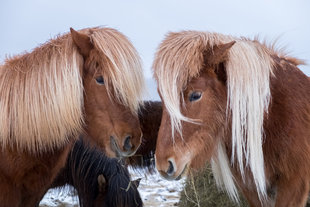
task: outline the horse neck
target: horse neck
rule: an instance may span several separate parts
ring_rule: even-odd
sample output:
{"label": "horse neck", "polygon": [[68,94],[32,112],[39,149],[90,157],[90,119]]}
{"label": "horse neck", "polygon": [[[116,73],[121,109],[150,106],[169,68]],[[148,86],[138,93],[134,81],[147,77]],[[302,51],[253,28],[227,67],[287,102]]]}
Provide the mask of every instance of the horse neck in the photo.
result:
{"label": "horse neck", "polygon": [[[273,57],[275,64],[274,63],[273,74],[270,78],[270,84],[271,98],[268,111],[269,112],[264,114],[264,122],[263,127],[264,133],[263,150],[267,177],[269,168],[278,158],[277,154],[281,153],[280,151],[284,149],[289,149],[293,146],[288,146],[293,137],[299,137],[304,134],[309,134],[310,112],[310,79],[303,73],[291,62],[283,58]],[[221,139],[225,146],[228,158],[230,158],[232,153],[231,128],[231,120],[228,120],[228,124],[224,135]],[[303,139],[300,143],[307,144],[307,140]],[[235,162],[234,168],[238,169],[237,163]],[[297,146],[299,143],[293,143]]]}
{"label": "horse neck", "polygon": [[143,155],[151,151],[155,151],[157,137],[161,121],[162,113],[162,106],[161,102],[151,102],[151,101],[145,103],[145,107],[142,109],[140,114],[139,115],[140,126],[143,133],[143,139],[142,144],[138,151],[139,154],[139,152]]}
{"label": "horse neck", "polygon": [[[275,154],[281,149],[292,149],[300,144],[307,145],[309,144],[305,136],[309,136],[310,112],[310,79],[303,73],[291,62],[283,58],[274,57],[275,65],[274,74],[271,78],[271,101],[268,114],[265,114],[264,128],[265,138],[265,142],[263,148],[265,156],[265,160],[272,160],[276,159]],[[295,142],[296,138],[298,138],[298,142]]]}
{"label": "horse neck", "polygon": [[141,145],[134,156],[126,158],[126,162],[130,165],[135,168],[146,168],[149,172],[153,171],[155,166],[154,159],[154,153],[155,153],[157,137],[161,121],[162,113],[162,103],[160,102],[146,101],[144,105],[139,113],[140,126],[143,134],[142,141]]}

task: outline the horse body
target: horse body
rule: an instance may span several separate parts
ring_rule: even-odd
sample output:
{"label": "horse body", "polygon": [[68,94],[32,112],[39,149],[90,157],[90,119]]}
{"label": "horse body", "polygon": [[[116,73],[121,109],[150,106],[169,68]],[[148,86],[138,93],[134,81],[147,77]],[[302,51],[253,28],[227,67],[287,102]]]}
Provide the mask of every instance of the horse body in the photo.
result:
{"label": "horse body", "polygon": [[219,186],[224,187],[232,198],[238,201],[236,185],[240,188],[251,206],[304,206],[309,191],[310,171],[309,167],[310,161],[310,103],[310,80],[296,66],[300,61],[282,54],[258,42],[242,38],[240,39],[219,34],[189,31],[169,34],[158,49],[153,66],[163,104],[163,115],[156,146],[156,166],[160,173],[168,179],[178,179],[191,168],[199,168],[207,161],[211,161],[213,173]]}
{"label": "horse body", "polygon": [[90,28],[78,32],[72,29],[70,34],[60,36],[48,42],[28,53],[8,59],[0,68],[0,145],[1,149],[0,170],[0,200],[1,206],[35,206],[51,184],[61,168],[65,165],[67,156],[78,134],[85,132],[94,136],[93,142],[104,149],[109,156],[129,156],[135,153],[141,142],[141,132],[137,112],[142,101],[143,79],[139,56],[134,48],[125,36],[115,30],[107,28]]}

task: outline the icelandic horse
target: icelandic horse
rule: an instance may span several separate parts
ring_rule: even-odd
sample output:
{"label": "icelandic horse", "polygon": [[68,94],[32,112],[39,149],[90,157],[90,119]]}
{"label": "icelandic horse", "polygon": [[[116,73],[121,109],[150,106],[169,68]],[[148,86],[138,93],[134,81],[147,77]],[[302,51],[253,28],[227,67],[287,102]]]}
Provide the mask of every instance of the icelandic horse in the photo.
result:
{"label": "icelandic horse", "polygon": [[51,187],[61,187],[65,185],[71,185],[77,192],[79,200],[79,205],[82,207],[142,207],[143,203],[137,188],[140,180],[131,181],[130,175],[125,165],[117,158],[109,158],[98,148],[89,146],[84,140],[88,139],[85,135],[81,135],[79,140],[74,145],[68,157],[66,165],[54,181]]}
{"label": "icelandic horse", "polygon": [[190,168],[197,169],[204,165],[206,161],[210,161],[217,184],[228,192],[231,198],[238,201],[237,185],[251,206],[299,207],[305,206],[309,190],[310,174],[310,79],[296,67],[304,62],[295,58],[290,57],[280,50],[254,39],[241,38],[215,33],[192,31],[184,31],[176,33],[169,33],[160,45],[156,54],[153,65],[154,76],[158,84],[158,90],[163,103],[163,114],[156,147],[156,167],[163,176],[168,179],[178,179],[187,172]]}
{"label": "icelandic horse", "polygon": [[141,142],[141,131],[139,126],[138,113],[141,104],[144,87],[144,80],[139,56],[133,46],[125,36],[116,30],[109,28],[94,27],[76,31],[71,28],[71,32],[55,38],[29,52],[6,59],[4,64],[0,65],[0,203],[1,207],[36,206],[59,172],[64,166],[70,151],[79,134],[85,133],[94,140],[88,141],[104,149],[107,156],[129,156],[134,154]]}

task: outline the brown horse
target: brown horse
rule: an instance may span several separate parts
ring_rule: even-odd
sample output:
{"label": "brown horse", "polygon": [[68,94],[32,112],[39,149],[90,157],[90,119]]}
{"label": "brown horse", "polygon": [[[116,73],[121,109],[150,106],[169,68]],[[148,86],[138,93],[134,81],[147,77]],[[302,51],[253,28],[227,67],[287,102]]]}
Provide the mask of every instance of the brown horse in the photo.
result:
{"label": "brown horse", "polygon": [[190,31],[175,33],[170,33],[159,47],[153,65],[154,75],[158,83],[158,88],[163,104],[163,114],[156,147],[156,167],[165,178],[172,179],[178,179],[190,168],[199,168],[207,161],[211,161],[214,175],[218,184],[226,189],[228,193],[233,199],[238,200],[236,185],[240,188],[251,206],[273,206],[280,207],[289,206],[300,207],[305,205],[309,190],[310,172],[310,80],[296,67],[303,62],[288,56],[284,53],[257,41],[214,33]]}
{"label": "brown horse", "polygon": [[135,49],[125,36],[113,29],[105,28],[89,28],[78,32],[72,29],[70,33],[59,36],[36,48],[30,53],[26,53],[6,60],[0,68],[0,205],[13,207],[18,206],[36,206],[46,190],[51,184],[60,169],[64,166],[69,152],[78,134],[84,132],[94,138],[93,142],[105,149],[107,155],[112,156],[118,155],[125,156],[132,155],[140,145],[141,139],[141,131],[139,126],[138,113],[144,86],[140,59]]}
{"label": "brown horse", "polygon": [[146,170],[146,173],[154,173],[155,165],[155,161],[154,156],[156,148],[156,142],[162,115],[162,106],[161,102],[155,101],[145,101],[139,112],[139,121],[143,136],[142,137],[142,141],[140,146],[135,154],[135,155],[125,158],[126,163],[135,169],[140,170]]}

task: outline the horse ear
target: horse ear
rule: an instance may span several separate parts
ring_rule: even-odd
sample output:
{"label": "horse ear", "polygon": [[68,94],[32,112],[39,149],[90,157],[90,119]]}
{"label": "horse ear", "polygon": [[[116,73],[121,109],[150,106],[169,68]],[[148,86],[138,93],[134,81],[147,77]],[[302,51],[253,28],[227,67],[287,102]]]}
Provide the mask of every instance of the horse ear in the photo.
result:
{"label": "horse ear", "polygon": [[141,178],[139,178],[137,179],[133,181],[132,181],[134,185],[138,188],[141,180]]}
{"label": "horse ear", "polygon": [[228,43],[216,45],[211,49],[206,50],[204,54],[205,62],[208,65],[216,65],[222,62],[225,62],[227,58],[229,50],[236,42],[237,41],[233,41]]}
{"label": "horse ear", "polygon": [[103,174],[100,174],[97,179],[98,183],[98,186],[99,192],[103,193],[105,191],[106,183],[107,185],[106,181],[105,176],[104,178]]}
{"label": "horse ear", "polygon": [[233,41],[225,44],[221,44],[213,46],[213,48],[205,51],[204,55],[205,65],[210,66],[215,69],[214,70],[215,74],[216,74],[218,79],[226,85],[227,80],[227,76],[225,66],[225,61],[226,61],[228,57],[228,53],[230,49],[236,42],[237,41]]}
{"label": "horse ear", "polygon": [[70,32],[71,32],[72,39],[74,43],[78,48],[80,53],[85,57],[86,57],[90,54],[89,53],[93,47],[93,44],[92,44],[89,36],[87,35],[76,31],[72,28],[70,28]]}

